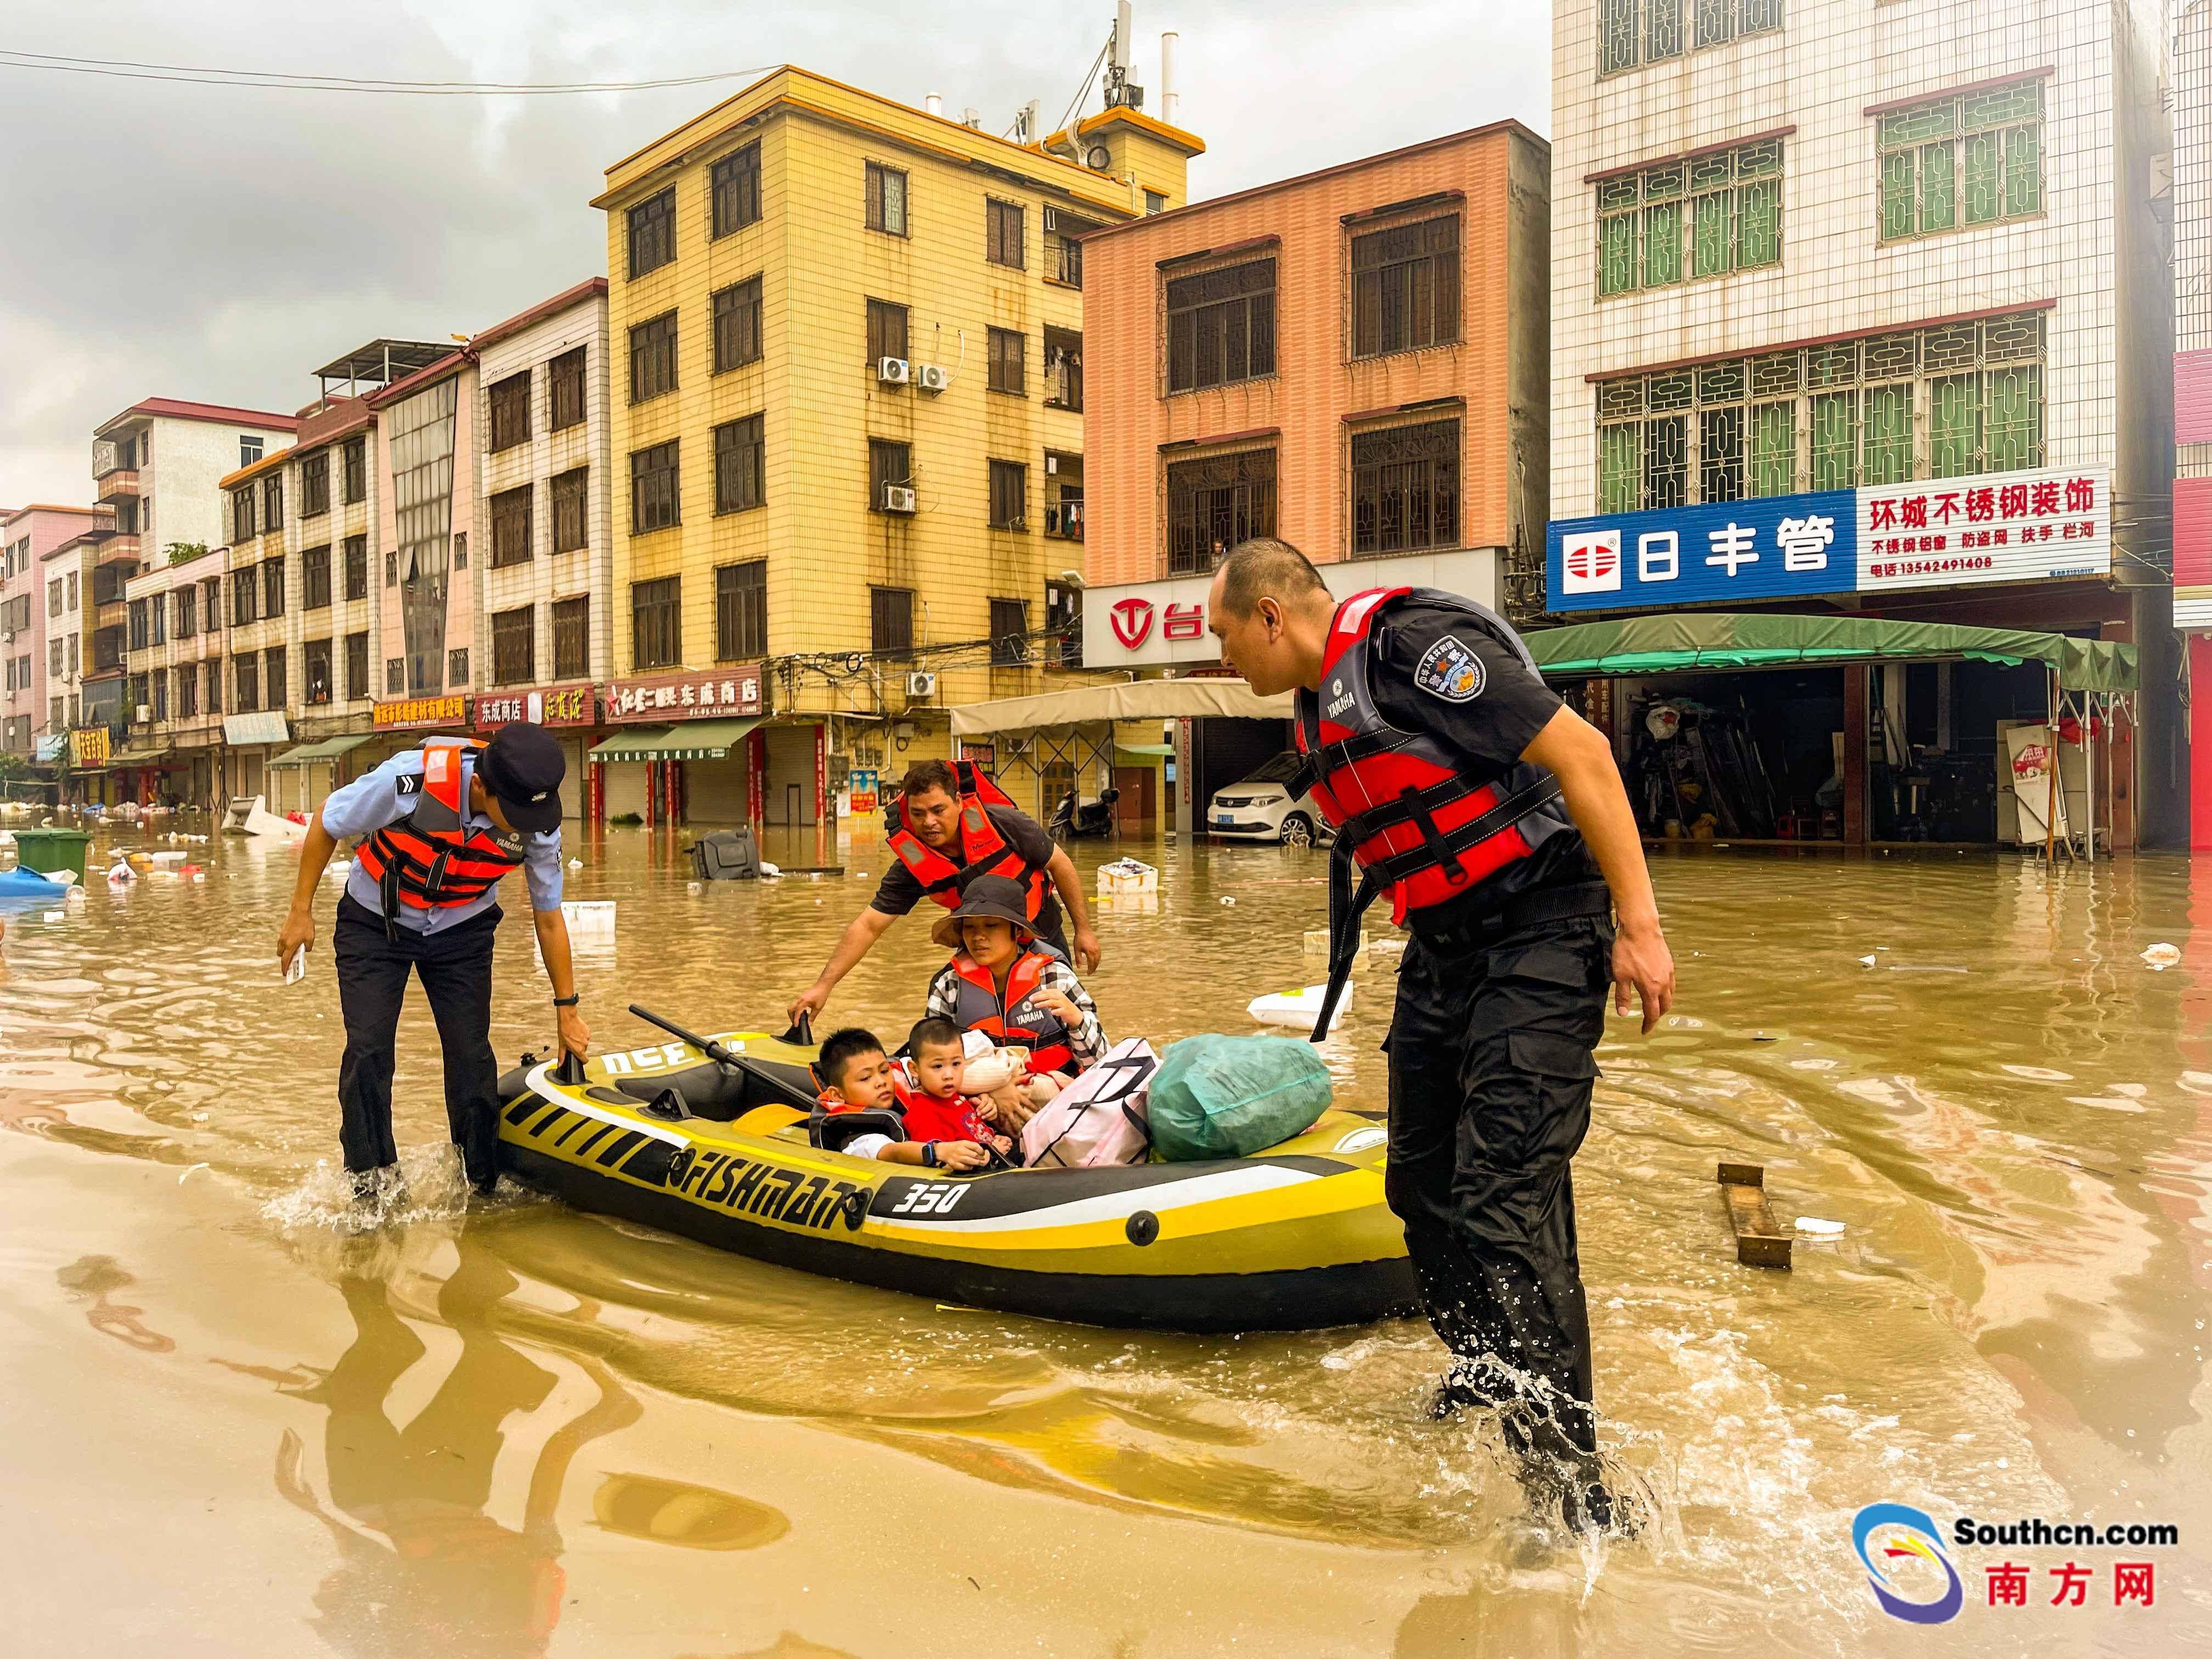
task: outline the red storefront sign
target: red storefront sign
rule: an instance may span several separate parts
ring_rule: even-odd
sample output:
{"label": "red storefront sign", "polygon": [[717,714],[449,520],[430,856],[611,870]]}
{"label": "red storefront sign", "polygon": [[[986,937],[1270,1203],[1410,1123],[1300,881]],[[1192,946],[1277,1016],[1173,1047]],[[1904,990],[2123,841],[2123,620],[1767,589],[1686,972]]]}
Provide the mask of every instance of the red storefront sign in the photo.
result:
{"label": "red storefront sign", "polygon": [[475,727],[481,731],[495,730],[509,723],[526,722],[550,726],[590,725],[596,721],[595,687],[588,684],[514,691],[482,692],[475,699]]}
{"label": "red storefront sign", "polygon": [[667,722],[701,718],[750,717],[763,712],[760,671],[757,664],[725,667],[713,672],[693,672],[616,681],[607,686],[605,716],[611,724]]}

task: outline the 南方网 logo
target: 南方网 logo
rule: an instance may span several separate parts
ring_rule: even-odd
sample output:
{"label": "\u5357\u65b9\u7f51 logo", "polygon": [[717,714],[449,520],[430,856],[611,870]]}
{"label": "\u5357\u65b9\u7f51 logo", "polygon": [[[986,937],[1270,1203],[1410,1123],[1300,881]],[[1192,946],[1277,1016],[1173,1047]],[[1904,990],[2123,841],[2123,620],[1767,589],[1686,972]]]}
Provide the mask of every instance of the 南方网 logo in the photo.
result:
{"label": "\u5357\u65b9\u7f51 logo", "polygon": [[[1870,1587],[1883,1611],[1902,1620],[1927,1626],[1948,1622],[1961,1611],[1964,1597],[1962,1579],[1944,1549],[1934,1520],[1922,1510],[1902,1504],[1885,1502],[1867,1505],[1856,1512],[1852,1534],[1856,1551],[1869,1573]],[[1913,1600],[1893,1589],[1891,1576],[1876,1559],[1877,1553],[1883,1559],[1918,1559],[1942,1570],[1945,1588],[1932,1600]]]}

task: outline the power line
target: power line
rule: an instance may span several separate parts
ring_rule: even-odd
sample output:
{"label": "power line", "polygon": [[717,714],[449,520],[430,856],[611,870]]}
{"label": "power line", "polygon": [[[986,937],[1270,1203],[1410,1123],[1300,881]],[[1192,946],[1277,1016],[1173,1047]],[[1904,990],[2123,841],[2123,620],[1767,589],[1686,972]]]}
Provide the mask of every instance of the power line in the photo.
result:
{"label": "power line", "polygon": [[770,65],[687,76],[635,80],[550,82],[442,82],[270,71],[64,57],[0,49],[0,69],[15,69],[137,80],[225,86],[252,89],[305,90],[366,94],[453,96],[520,96],[637,91],[690,86],[736,79],[754,79],[771,70]]}

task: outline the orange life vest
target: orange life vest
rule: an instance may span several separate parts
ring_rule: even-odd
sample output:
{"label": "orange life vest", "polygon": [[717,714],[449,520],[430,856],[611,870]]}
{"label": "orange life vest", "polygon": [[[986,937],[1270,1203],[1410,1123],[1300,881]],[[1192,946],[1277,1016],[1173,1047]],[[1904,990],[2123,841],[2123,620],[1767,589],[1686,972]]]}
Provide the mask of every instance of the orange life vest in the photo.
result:
{"label": "orange life vest", "polygon": [[481,741],[434,737],[422,743],[420,794],[410,815],[373,832],[358,847],[356,858],[379,885],[387,926],[403,905],[418,910],[462,906],[482,897],[503,877],[524,861],[523,837],[518,833],[465,826],[462,756],[483,750]]}
{"label": "orange life vest", "polygon": [[1043,866],[1032,865],[1006,842],[985,809],[992,805],[1014,806],[1012,800],[969,761],[954,763],[959,789],[961,862],[957,865],[942,853],[925,843],[913,828],[905,796],[897,796],[886,809],[887,843],[929,898],[948,909],[957,908],[963,887],[977,876],[994,873],[1012,878],[1024,887],[1025,916],[1034,924],[1045,897],[1047,878]]}
{"label": "orange life vest", "polygon": [[981,1031],[1001,1047],[1019,1047],[1027,1050],[1026,1075],[1076,1069],[1071,1033],[1061,1018],[1036,1000],[1047,957],[1025,949],[1011,967],[1003,998],[991,973],[963,951],[951,957],[950,964],[959,977],[953,1020],[965,1030]]}

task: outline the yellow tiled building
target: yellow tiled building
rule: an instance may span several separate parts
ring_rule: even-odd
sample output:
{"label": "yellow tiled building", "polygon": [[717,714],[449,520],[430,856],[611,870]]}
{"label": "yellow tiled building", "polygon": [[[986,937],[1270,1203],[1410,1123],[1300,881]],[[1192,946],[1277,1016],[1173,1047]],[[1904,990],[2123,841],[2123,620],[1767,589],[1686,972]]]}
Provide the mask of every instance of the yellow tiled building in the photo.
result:
{"label": "yellow tiled building", "polygon": [[1186,165],[1200,141],[1130,109],[1114,109],[1026,145],[787,66],[613,166],[596,204],[607,212],[616,674],[632,677],[763,661],[763,700],[775,725],[817,727],[805,761],[788,732],[766,732],[767,821],[782,823],[787,774],[826,756],[892,769],[950,748],[943,709],[954,702],[1041,690],[1059,644],[1035,637],[1074,615],[1075,584],[1048,592],[1082,563],[1081,231],[1184,204]]}

